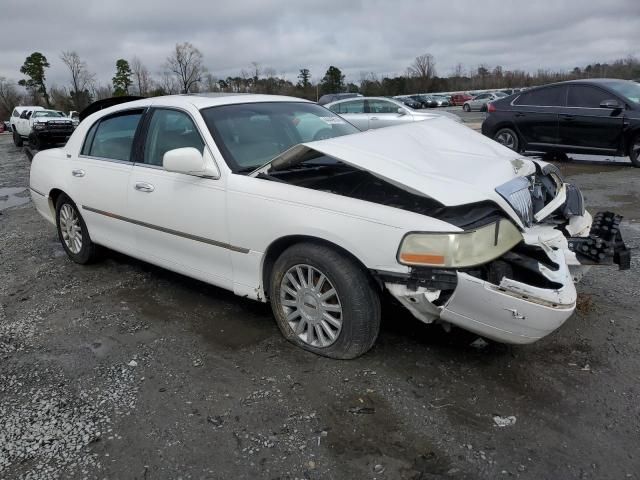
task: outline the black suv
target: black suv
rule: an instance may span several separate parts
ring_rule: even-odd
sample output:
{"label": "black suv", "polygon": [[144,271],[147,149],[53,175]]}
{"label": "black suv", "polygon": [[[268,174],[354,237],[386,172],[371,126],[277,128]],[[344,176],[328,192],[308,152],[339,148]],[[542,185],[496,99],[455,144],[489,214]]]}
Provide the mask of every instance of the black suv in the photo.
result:
{"label": "black suv", "polygon": [[516,151],[558,152],[609,155],[629,155],[634,166],[640,167],[640,84],[633,81],[613,79],[590,79],[563,82],[530,89],[490,103],[488,107],[488,115],[481,126],[483,134]]}

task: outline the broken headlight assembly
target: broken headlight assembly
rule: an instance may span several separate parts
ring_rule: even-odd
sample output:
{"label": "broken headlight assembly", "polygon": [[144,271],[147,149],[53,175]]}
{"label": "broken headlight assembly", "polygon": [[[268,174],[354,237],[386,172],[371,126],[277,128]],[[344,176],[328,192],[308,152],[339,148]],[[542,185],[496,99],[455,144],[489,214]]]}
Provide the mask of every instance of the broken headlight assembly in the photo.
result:
{"label": "broken headlight assembly", "polygon": [[501,256],[522,241],[522,235],[516,226],[508,220],[502,219],[496,222],[472,230],[452,233],[410,233],[405,236],[402,242],[397,256],[399,263],[411,266],[422,266],[446,268],[463,268],[481,265]]}

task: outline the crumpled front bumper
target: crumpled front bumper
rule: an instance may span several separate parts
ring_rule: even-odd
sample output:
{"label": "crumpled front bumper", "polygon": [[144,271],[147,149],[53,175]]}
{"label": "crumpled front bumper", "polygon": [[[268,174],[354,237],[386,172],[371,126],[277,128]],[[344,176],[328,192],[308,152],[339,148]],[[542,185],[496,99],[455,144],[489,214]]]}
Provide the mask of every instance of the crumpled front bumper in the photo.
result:
{"label": "crumpled front bumper", "polygon": [[[439,302],[441,291],[429,286],[396,283],[391,279],[385,280],[385,285],[392,295],[419,319],[427,323],[438,321],[447,322],[496,341],[514,344],[532,343],[546,336],[561,326],[575,311],[577,295],[575,284],[590,265],[618,263],[621,269],[628,268],[629,252],[619,234],[619,218],[608,214],[598,214],[594,223],[588,212],[581,216],[573,218],[571,224],[566,227],[569,236],[553,226],[537,224],[523,232],[524,245],[541,249],[550,261],[537,263],[537,270],[554,288],[542,288],[503,276],[499,282],[493,283],[463,271],[457,271],[455,288],[446,301]],[[589,244],[590,259],[577,251],[587,251],[576,247]]]}

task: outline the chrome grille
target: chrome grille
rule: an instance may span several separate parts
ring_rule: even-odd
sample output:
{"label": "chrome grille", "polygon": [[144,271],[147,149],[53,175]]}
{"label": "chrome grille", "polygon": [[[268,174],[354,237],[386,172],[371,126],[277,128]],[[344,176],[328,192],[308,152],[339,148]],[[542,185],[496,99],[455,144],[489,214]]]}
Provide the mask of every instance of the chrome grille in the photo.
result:
{"label": "chrome grille", "polygon": [[520,218],[525,226],[530,226],[533,222],[534,215],[533,212],[533,206],[530,189],[530,183],[528,179],[524,177],[518,177],[496,188],[496,192],[500,194],[509,204],[513,208]]}

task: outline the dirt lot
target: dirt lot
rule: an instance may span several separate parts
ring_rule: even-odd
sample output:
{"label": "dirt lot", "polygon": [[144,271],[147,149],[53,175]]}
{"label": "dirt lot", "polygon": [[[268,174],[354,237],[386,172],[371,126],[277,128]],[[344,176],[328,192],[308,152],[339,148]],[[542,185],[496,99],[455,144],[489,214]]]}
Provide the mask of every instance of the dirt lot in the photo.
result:
{"label": "dirt lot", "polygon": [[[292,479],[296,478],[607,479],[640,478],[640,332],[638,258],[633,259],[631,271],[617,272],[612,266],[590,271],[580,286],[581,299],[578,311],[557,333],[531,346],[471,345],[475,338],[457,330],[448,335],[438,327],[423,325],[401,310],[387,307],[378,343],[370,353],[354,361],[334,361],[303,352],[282,339],[267,306],[238,298],[227,292],[109,251],[99,264],[84,268],[68,260],[57,240],[54,228],[38,215],[28,201],[28,160],[4,135],[0,137],[0,478],[251,478]],[[564,165],[568,179],[583,187],[590,210],[612,209],[626,216],[626,242],[636,249],[640,243],[640,170],[622,166]],[[515,424],[498,428],[495,416],[515,416]]]}

